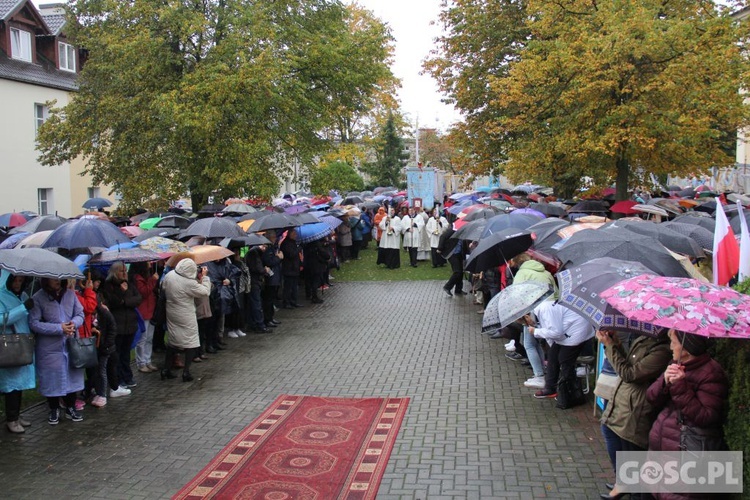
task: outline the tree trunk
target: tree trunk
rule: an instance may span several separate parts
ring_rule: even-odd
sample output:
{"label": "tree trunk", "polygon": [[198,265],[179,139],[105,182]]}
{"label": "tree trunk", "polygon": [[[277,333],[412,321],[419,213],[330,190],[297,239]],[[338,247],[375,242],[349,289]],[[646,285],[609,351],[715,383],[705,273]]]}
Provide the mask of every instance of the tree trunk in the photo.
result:
{"label": "tree trunk", "polygon": [[627,156],[622,152],[618,157],[616,164],[617,171],[616,182],[616,191],[615,196],[617,201],[627,200],[629,197],[628,193],[629,171],[629,164]]}

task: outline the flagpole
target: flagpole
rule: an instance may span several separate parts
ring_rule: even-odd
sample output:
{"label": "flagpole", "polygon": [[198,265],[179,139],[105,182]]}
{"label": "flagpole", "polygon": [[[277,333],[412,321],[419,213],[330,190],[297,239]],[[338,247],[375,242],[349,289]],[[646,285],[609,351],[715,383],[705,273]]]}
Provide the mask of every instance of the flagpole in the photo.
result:
{"label": "flagpole", "polygon": [[738,281],[743,281],[745,279],[750,278],[750,233],[748,229],[747,221],[744,216],[742,203],[738,199],[737,204],[741,227],[740,250]]}

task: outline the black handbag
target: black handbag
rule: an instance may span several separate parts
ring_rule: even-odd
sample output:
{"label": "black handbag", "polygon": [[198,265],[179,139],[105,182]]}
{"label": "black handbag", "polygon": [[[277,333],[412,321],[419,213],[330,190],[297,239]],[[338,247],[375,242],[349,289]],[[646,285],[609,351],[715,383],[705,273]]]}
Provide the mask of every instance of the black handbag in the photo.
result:
{"label": "black handbag", "polygon": [[6,311],[3,319],[2,332],[0,335],[0,368],[11,368],[29,365],[33,362],[34,348],[34,338],[32,334],[6,333],[8,314]]}
{"label": "black handbag", "polygon": [[686,425],[680,411],[678,421],[680,428],[680,451],[726,451],[729,449],[724,439],[723,432],[720,427],[710,428],[703,428]]}
{"label": "black handbag", "polygon": [[567,409],[584,404],[585,404],[586,400],[579,380],[576,378],[572,380],[561,379],[558,384],[558,391],[556,407],[560,409]]}
{"label": "black handbag", "polygon": [[153,315],[149,322],[153,325],[158,326],[162,326],[166,324],[167,318],[166,307],[167,303],[167,299],[165,291],[160,285],[158,291],[157,301]]}
{"label": "black handbag", "polygon": [[68,351],[70,366],[77,369],[86,368],[93,368],[98,366],[98,355],[95,337],[80,338],[76,332],[76,335],[68,338]]}

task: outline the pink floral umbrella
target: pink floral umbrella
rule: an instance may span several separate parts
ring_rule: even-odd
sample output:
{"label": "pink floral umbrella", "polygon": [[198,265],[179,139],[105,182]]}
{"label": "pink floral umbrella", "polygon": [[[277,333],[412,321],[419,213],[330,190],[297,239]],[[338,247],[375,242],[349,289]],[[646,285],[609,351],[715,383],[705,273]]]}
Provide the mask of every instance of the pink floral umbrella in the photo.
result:
{"label": "pink floral umbrella", "polygon": [[750,338],[750,296],[736,292],[730,288],[711,284],[688,278],[666,277],[647,275],[640,275],[618,283],[599,294],[602,298],[628,318],[707,337],[726,338]]}

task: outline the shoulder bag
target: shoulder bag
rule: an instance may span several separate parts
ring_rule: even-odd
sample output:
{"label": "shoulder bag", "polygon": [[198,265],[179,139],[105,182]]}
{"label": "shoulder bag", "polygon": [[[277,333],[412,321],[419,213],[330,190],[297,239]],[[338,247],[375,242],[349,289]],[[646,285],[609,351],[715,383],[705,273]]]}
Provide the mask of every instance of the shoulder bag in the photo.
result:
{"label": "shoulder bag", "polygon": [[96,338],[92,337],[80,338],[77,331],[74,337],[68,337],[67,341],[69,360],[71,367],[78,369],[85,368],[93,368],[98,366],[98,358],[96,342]]}
{"label": "shoulder bag", "polygon": [[725,441],[721,427],[707,428],[703,428],[686,425],[682,413],[679,412],[678,420],[680,431],[680,451],[727,451],[728,447]]}
{"label": "shoulder bag", "polygon": [[[0,334],[0,368],[11,368],[29,365],[33,362],[34,348],[34,338],[31,333],[25,334],[19,334],[14,332],[6,333],[7,323],[9,314],[6,312],[3,317],[2,331]],[[9,329],[13,330],[12,325]]]}

